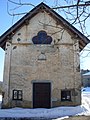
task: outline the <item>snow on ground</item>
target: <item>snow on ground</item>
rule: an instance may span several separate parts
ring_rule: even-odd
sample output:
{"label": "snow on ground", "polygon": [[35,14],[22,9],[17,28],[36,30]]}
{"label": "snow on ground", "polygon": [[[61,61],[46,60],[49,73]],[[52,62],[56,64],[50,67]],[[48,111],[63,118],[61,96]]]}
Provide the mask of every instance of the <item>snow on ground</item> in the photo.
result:
{"label": "snow on ground", "polygon": [[59,107],[48,109],[43,109],[39,108],[35,109],[26,109],[20,108],[4,109],[0,109],[0,117],[33,117],[48,118],[53,118],[53,120],[60,120],[66,118],[70,116],[83,115],[89,116],[90,114],[90,88],[86,87],[88,88],[83,88],[82,91],[82,104],[81,106],[71,107]]}

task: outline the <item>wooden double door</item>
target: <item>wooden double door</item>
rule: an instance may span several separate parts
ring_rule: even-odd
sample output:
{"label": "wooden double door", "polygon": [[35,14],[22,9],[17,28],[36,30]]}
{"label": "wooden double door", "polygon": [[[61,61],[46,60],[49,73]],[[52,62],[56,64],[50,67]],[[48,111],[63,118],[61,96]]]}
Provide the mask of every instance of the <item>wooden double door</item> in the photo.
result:
{"label": "wooden double door", "polygon": [[33,83],[33,108],[50,108],[51,106],[51,83]]}

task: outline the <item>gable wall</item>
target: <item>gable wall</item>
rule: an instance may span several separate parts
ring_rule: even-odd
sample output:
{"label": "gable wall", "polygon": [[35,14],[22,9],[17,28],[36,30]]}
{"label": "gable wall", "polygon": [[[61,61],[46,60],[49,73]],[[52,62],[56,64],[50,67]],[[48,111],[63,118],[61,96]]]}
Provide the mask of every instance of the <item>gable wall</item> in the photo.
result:
{"label": "gable wall", "polygon": [[[21,38],[21,42],[25,43],[27,42],[32,43],[32,37],[36,35],[37,35],[38,31],[43,30],[47,32],[53,39],[54,40],[60,39],[62,35],[62,31],[64,31],[63,34],[62,40],[59,42],[66,43],[67,43],[68,40],[68,43],[72,43],[71,36],[67,33],[65,27],[63,30],[63,27],[59,25],[57,25],[58,23],[50,16],[45,12],[46,13],[40,13],[35,16],[29,21],[29,25],[26,25],[21,28],[19,28],[21,29],[17,31],[13,37],[13,38],[12,42],[15,43],[13,42],[17,43],[17,38],[21,37],[19,38]],[[19,35],[18,37],[18,33],[21,33],[20,37]],[[45,28],[44,25],[42,24],[46,24]]]}
{"label": "gable wall", "polygon": [[[39,13],[29,21],[29,24],[24,26],[18,30],[15,34],[12,39],[12,44],[8,43],[7,42],[6,49],[6,53],[4,79],[4,88],[3,90],[4,94],[3,105],[6,106],[12,106],[16,105],[15,101],[12,101],[12,90],[14,89],[18,89],[23,90],[23,102],[19,103],[17,103],[17,106],[20,105],[23,107],[32,107],[32,82],[33,80],[44,81],[51,81],[52,87],[52,97],[51,95],[52,103],[52,107],[62,105],[61,100],[61,89],[65,89],[66,88],[72,90],[76,89],[75,90],[77,94],[76,96],[72,96],[72,102],[70,103],[64,103],[67,105],[76,105],[80,104],[80,93],[79,89],[81,84],[80,77],[80,73],[75,69],[78,67],[79,63],[79,58],[78,53],[79,51],[78,40],[74,39],[72,41],[71,36],[72,38],[71,33],[67,32],[65,28],[63,30],[62,26],[56,24],[56,21],[52,18],[46,13]],[[47,34],[51,36],[53,40],[51,45],[33,45],[32,42],[32,37],[36,36],[37,34],[40,30],[43,30],[47,32]],[[38,60],[41,55],[42,58],[42,52],[44,53],[44,57],[46,57],[46,60]],[[49,25],[43,26],[43,22]],[[17,40],[18,38],[22,39],[18,42]],[[21,33],[21,35],[18,34]]]}

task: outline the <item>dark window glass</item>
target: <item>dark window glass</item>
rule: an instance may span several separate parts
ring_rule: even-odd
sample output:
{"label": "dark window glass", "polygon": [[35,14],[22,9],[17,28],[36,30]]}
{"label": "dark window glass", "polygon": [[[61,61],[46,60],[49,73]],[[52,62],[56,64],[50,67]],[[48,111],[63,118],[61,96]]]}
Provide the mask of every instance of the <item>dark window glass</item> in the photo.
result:
{"label": "dark window glass", "polygon": [[13,100],[22,100],[22,90],[13,90]]}
{"label": "dark window glass", "polygon": [[69,90],[62,90],[61,93],[61,101],[71,101],[71,91]]}
{"label": "dark window glass", "polygon": [[44,31],[40,31],[40,33],[39,31],[36,37],[35,35],[32,39],[33,43],[36,44],[51,44],[52,40],[52,37],[47,35],[48,34]]}

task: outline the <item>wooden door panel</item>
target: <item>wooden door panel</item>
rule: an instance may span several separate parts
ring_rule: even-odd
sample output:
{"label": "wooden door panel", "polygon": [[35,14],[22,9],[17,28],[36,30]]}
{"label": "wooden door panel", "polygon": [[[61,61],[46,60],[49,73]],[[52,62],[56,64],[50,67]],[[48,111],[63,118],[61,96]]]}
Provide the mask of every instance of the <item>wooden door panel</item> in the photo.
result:
{"label": "wooden door panel", "polygon": [[49,83],[34,83],[33,86],[33,107],[36,108],[50,108],[51,106],[51,84]]}

